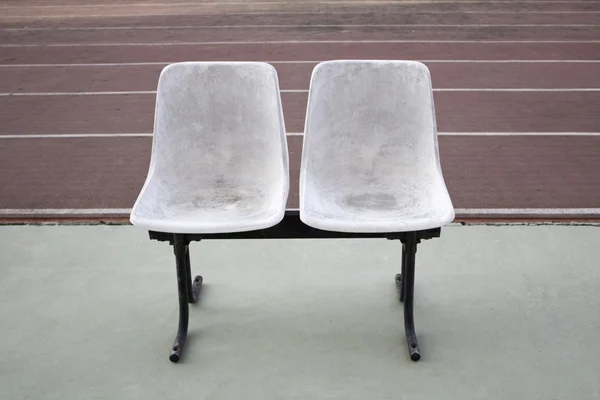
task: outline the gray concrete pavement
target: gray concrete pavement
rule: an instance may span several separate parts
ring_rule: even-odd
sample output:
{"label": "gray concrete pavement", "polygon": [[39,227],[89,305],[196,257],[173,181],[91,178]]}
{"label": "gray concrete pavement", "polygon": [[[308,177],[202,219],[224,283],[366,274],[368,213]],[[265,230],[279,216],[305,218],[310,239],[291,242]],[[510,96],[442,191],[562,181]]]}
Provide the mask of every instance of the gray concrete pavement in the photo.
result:
{"label": "gray concrete pavement", "polygon": [[191,307],[190,334],[184,356],[178,365],[167,361],[177,322],[177,298],[173,254],[168,244],[149,241],[146,233],[130,226],[0,226],[0,399],[228,399],[363,399],[600,399],[600,227],[561,226],[519,227],[452,226],[443,230],[441,238],[421,243],[417,256],[415,321],[423,359],[416,364],[409,360],[405,346],[401,306],[395,297],[394,274],[400,270],[400,243],[383,240],[209,241],[191,245],[193,270],[206,278],[200,304]]}

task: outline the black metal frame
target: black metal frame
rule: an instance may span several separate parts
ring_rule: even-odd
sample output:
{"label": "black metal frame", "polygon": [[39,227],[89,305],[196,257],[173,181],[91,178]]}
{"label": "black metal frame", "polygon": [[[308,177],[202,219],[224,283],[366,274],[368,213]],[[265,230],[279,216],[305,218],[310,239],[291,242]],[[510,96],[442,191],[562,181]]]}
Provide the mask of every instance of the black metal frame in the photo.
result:
{"label": "black metal frame", "polygon": [[300,220],[298,211],[286,211],[284,218],[279,224],[268,229],[234,233],[206,234],[177,234],[153,231],[149,232],[150,239],[160,241],[169,242],[173,246],[176,260],[179,303],[179,321],[177,334],[171,352],[170,359],[173,363],[179,361],[187,336],[189,316],[189,303],[195,303],[198,299],[199,293],[203,280],[202,276],[198,275],[192,280],[189,250],[189,244],[194,241],[217,239],[284,239],[347,238],[384,238],[390,240],[400,240],[403,246],[401,274],[394,276],[399,300],[404,303],[404,318],[405,332],[410,358],[414,361],[420,360],[420,353],[415,331],[413,310],[415,267],[415,262],[417,247],[421,240],[439,237],[441,233],[441,228],[437,228],[419,231],[388,233],[350,233],[325,231],[313,228],[305,224]]}

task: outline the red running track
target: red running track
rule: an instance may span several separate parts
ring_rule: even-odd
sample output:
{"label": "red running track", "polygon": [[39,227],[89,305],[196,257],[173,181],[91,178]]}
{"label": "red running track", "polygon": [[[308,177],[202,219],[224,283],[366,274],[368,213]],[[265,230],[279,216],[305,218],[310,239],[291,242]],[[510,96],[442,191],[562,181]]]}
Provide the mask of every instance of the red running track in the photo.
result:
{"label": "red running track", "polygon": [[75,220],[80,221],[125,220],[147,174],[150,153],[154,98],[158,75],[166,63],[187,60],[255,60],[272,62],[279,74],[289,141],[292,185],[288,207],[298,207],[297,183],[308,83],[312,69],[318,61],[337,58],[394,58],[423,60],[432,71],[442,165],[459,221],[600,220],[600,16],[600,1],[585,1],[413,2],[270,2],[250,1],[237,3],[156,1],[119,1],[6,1],[0,20],[0,188],[0,218],[5,222]]}

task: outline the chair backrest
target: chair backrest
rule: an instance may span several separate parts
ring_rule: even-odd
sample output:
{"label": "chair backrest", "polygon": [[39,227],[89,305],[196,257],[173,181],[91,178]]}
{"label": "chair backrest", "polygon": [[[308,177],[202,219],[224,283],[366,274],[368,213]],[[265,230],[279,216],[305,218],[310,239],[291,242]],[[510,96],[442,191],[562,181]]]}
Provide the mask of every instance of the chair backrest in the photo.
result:
{"label": "chair backrest", "polygon": [[169,187],[176,187],[174,183],[190,181],[202,187],[229,186],[253,186],[264,182],[266,187],[289,187],[289,169],[286,136],[277,73],[271,64],[256,62],[182,62],[167,65],[160,74],[157,92],[151,162],[149,174],[165,183]]}
{"label": "chair backrest", "polygon": [[301,176],[301,191],[306,177],[310,176],[311,183],[320,187],[345,185],[368,184],[375,181],[377,185],[397,183],[398,174],[402,174],[404,179],[423,179],[426,174],[441,174],[438,151],[437,133],[431,79],[428,68],[423,63],[412,61],[340,60],[320,63],[314,69],[311,79],[306,118]]}

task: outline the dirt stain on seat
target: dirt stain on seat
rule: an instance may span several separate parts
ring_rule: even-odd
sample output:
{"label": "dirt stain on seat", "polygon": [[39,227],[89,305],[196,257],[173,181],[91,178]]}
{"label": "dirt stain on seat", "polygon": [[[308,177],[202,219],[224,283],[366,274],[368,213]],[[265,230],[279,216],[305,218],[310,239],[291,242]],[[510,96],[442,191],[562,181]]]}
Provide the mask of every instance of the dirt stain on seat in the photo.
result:
{"label": "dirt stain on seat", "polygon": [[216,190],[203,196],[203,195],[196,196],[192,201],[193,207],[218,208],[224,207],[241,206],[246,203],[256,202],[256,198],[258,194],[250,191],[245,191],[237,189],[222,189],[220,190]]}
{"label": "dirt stain on seat", "polygon": [[344,198],[344,203],[353,208],[369,211],[390,210],[397,206],[397,198],[389,193],[363,193],[365,194],[349,195]]}
{"label": "dirt stain on seat", "polygon": [[165,205],[168,208],[182,210],[216,210],[237,209],[241,210],[254,208],[259,206],[264,196],[261,191],[238,188],[232,188],[223,187],[205,190],[197,190],[192,193],[187,193],[182,196],[170,198]]}

